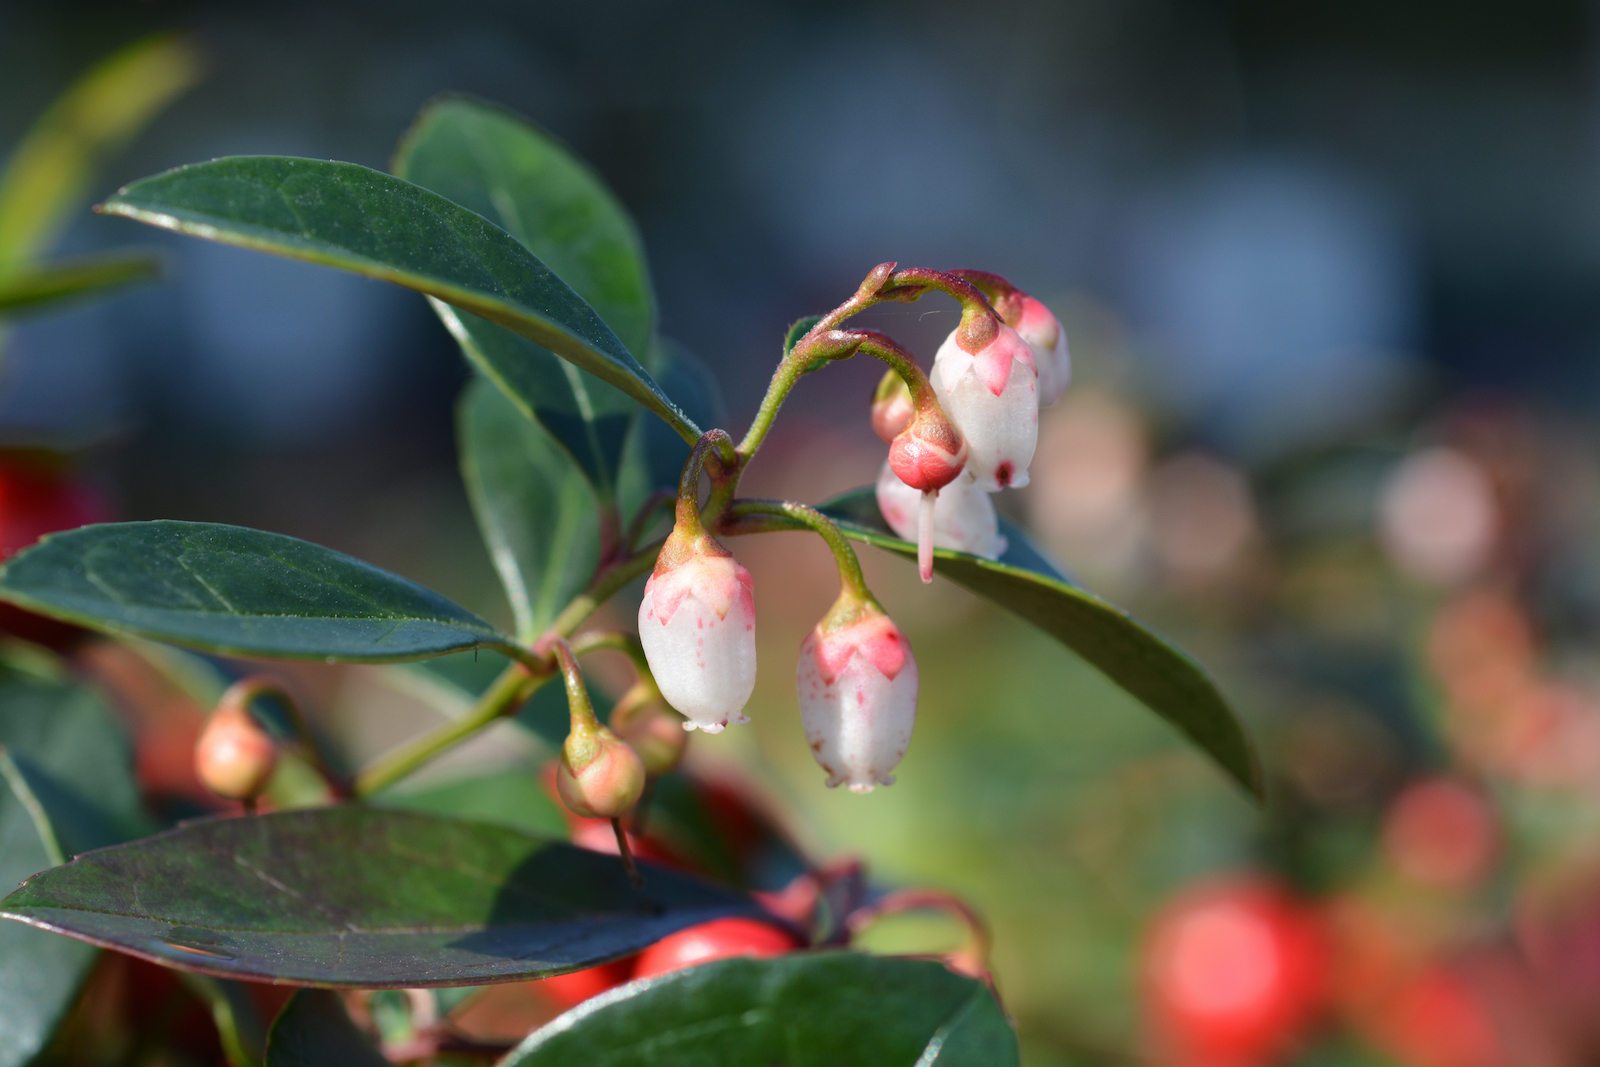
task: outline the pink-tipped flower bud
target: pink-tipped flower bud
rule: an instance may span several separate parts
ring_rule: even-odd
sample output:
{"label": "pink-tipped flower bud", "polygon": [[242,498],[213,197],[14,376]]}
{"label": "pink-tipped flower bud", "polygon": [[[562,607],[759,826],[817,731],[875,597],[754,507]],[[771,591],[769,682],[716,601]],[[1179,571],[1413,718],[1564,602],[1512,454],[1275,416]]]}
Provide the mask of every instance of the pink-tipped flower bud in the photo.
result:
{"label": "pink-tipped flower bud", "polygon": [[805,733],[816,760],[828,774],[829,787],[845,784],[854,792],[863,793],[895,781],[891,772],[905,754],[914,725],[918,687],[918,669],[908,642],[893,621],[877,610],[864,610],[849,622],[833,622],[837,608],[803,640],[796,680]]}
{"label": "pink-tipped flower bud", "polygon": [[965,439],[968,450],[966,471],[978,486],[988,491],[1027,485],[1029,465],[1036,445],[1039,401],[1038,375],[1031,349],[1011,327],[997,323],[989,340],[970,353],[960,343],[961,326],[948,337],[938,351],[930,377],[938,399]]}
{"label": "pink-tipped flower bud", "polygon": [[651,681],[642,679],[626,692],[609,715],[609,727],[637,753],[648,776],[654,777],[670,772],[679,764],[687,746],[688,734],[683,728],[683,717],[668,707],[656,685]]}
{"label": "pink-tipped flower bud", "polygon": [[909,424],[915,411],[909,387],[899,373],[892,369],[885,373],[875,390],[871,408],[871,424],[876,434],[886,443],[891,443]]}
{"label": "pink-tipped flower bud", "polygon": [[1056,316],[1040,301],[1019,291],[1014,305],[1019,308],[1014,317],[1009,314],[1006,318],[1033,353],[1038,377],[1040,407],[1053,406],[1068,388],[1071,376],[1071,363],[1065,332]]}
{"label": "pink-tipped flower bud", "polygon": [[569,810],[582,817],[612,819],[621,817],[635,806],[643,792],[646,776],[644,765],[632,748],[608,728],[597,726],[588,729],[574,729],[568,736],[557,764],[557,790],[562,801]]}
{"label": "pink-tipped flower bud", "polygon": [[753,579],[722,545],[703,532],[682,536],[676,528],[660,553],[655,570],[646,585],[639,611],[640,640],[656,684],[669,704],[687,718],[683,729],[720,733],[727,724],[744,724],[750,720],[741,713],[755,686],[756,650],[754,630]]}
{"label": "pink-tipped flower bud", "polygon": [[264,790],[276,767],[278,752],[277,743],[256,721],[244,703],[225,700],[212,715],[201,735],[195,749],[195,772],[201,783],[215,794],[232,800],[253,801]]}
{"label": "pink-tipped flower bud", "polygon": [[954,423],[936,404],[930,402],[914,413],[910,422],[891,442],[889,462],[895,473],[909,486],[920,491],[936,491],[954,482],[962,472],[968,460],[968,448],[963,436]]}
{"label": "pink-tipped flower bud", "polygon": [[[1005,550],[1007,541],[999,532],[997,515],[989,494],[967,479],[958,479],[938,492],[933,522],[932,547],[964,552],[990,559],[998,559]],[[921,492],[904,484],[886,461],[877,483],[876,496],[880,511],[892,530],[904,540],[917,542]]]}

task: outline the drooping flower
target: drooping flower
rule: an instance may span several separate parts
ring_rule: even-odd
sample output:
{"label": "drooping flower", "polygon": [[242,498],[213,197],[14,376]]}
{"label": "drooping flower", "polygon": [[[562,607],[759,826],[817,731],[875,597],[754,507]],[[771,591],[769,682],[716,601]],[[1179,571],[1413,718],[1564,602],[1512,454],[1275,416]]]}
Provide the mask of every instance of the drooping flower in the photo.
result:
{"label": "drooping flower", "polygon": [[829,787],[845,784],[854,792],[863,793],[894,782],[892,771],[906,753],[914,723],[918,686],[917,664],[907,641],[895,623],[873,605],[862,605],[852,618],[837,607],[803,640],[797,674],[797,688],[803,724],[813,755],[828,775]]}
{"label": "drooping flower", "polygon": [[891,443],[909,424],[915,411],[910,389],[899,373],[891,369],[884,374],[875,390],[871,408],[871,424],[876,434],[886,443]]}
{"label": "drooping flower", "polygon": [[[932,546],[964,552],[996,560],[1005,551],[1006,540],[999,532],[997,515],[989,494],[967,479],[957,479],[938,492],[932,531]],[[919,534],[919,510],[922,494],[906,485],[886,461],[876,485],[876,498],[883,517],[899,537],[915,542]]]}
{"label": "drooping flower", "polygon": [[669,704],[689,719],[683,729],[720,733],[726,725],[748,723],[742,711],[754,688],[756,669],[752,575],[719,543],[703,531],[681,536],[676,528],[659,555],[655,570],[646,585],[639,611],[640,640],[656,684]]}
{"label": "drooping flower", "polygon": [[962,326],[950,334],[937,353],[930,378],[938,399],[965,439],[968,451],[966,473],[979,487],[989,491],[1025,485],[1038,434],[1039,379],[1032,351],[1013,328],[995,321],[990,338],[970,353],[962,344]]}
{"label": "drooping flower", "polygon": [[1006,321],[1011,324],[1033,353],[1039,381],[1039,399],[1041,407],[1053,406],[1064,393],[1070,383],[1071,363],[1065,332],[1056,316],[1041,302],[1019,290],[1017,303],[1020,307],[1014,323],[1008,315]]}

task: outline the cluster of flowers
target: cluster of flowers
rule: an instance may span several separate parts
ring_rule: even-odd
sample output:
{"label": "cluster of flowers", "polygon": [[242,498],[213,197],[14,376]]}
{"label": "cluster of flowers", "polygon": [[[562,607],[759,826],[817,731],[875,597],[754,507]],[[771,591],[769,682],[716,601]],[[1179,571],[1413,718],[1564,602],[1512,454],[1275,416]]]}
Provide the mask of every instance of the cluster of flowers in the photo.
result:
{"label": "cluster of flowers", "polygon": [[[1039,406],[1056,402],[1069,381],[1069,357],[1061,325],[1044,305],[996,275],[965,270],[947,275],[970,283],[961,323],[938,350],[930,383],[911,365],[893,363],[872,404],[872,425],[892,447],[876,495],[885,518],[901,536],[918,541],[924,580],[930,580],[933,545],[995,558],[1004,550],[989,493],[1026,484],[1037,432]],[[640,641],[664,700],[687,718],[683,728],[713,733],[749,721],[742,711],[755,686],[756,659],[752,578],[727,549],[700,526],[696,508],[682,509],[645,590],[639,613]],[[842,592],[836,604],[802,643],[797,674],[798,698],[808,742],[831,787],[846,783],[856,793],[894,783],[891,772],[905,754],[915,717],[919,671],[908,641],[841,559]],[[824,347],[830,334],[824,321],[810,334]],[[854,336],[891,347],[888,339],[862,333]]]}

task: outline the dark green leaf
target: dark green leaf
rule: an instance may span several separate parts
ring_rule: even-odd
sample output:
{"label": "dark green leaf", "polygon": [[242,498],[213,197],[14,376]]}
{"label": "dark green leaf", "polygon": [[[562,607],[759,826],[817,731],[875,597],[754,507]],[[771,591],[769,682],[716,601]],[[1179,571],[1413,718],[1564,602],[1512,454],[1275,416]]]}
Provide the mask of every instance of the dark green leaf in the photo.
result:
{"label": "dark green leaf", "polygon": [[655,307],[642,243],[629,215],[595,172],[555,138],[501,107],[458,96],[447,96],[426,104],[400,142],[392,166],[393,173],[491,220],[516,238],[589,304],[632,352],[645,352],[655,327]]}
{"label": "dark green leaf", "polygon": [[515,238],[479,215],[411,182],[349,163],[276,157],[230,157],[180,168],[133,183],[103,204],[101,210],[193,235],[343,269],[416,289],[519,333],[623,391],[657,413],[688,440],[701,434],[670,400],[591,306]]}
{"label": "dark green leaf", "polygon": [[417,789],[384,791],[371,799],[373,805],[394,809],[415,811],[508,827],[535,835],[560,838],[567,834],[566,821],[561,811],[541,785],[536,771],[531,768],[510,768]]}
{"label": "dark green leaf", "polygon": [[[1010,543],[1000,562],[942,549],[935,552],[935,568],[940,574],[1009,610],[1053,636],[1184,733],[1251,793],[1261,797],[1263,788],[1259,765],[1250,739],[1225,700],[1201,667],[1178,647],[1132,618],[1123,610],[1070,583],[1033,548],[1020,528],[1002,519],[1002,531]],[[915,559],[916,546],[897,537],[883,520],[871,486],[842,495],[820,506],[849,537]]]}
{"label": "dark green leaf", "polygon": [[802,337],[814,327],[824,317],[819,315],[812,315],[803,317],[792,324],[787,332],[783,346],[783,354],[787,356]]}
{"label": "dark green leaf", "polygon": [[266,1061],[267,1067],[389,1067],[389,1062],[366,1036],[351,1021],[339,995],[326,990],[310,989],[297,992],[285,1006],[272,1026],[268,1039]]}
{"label": "dark green leaf", "polygon": [[[627,460],[622,473],[621,502],[622,514],[631,516],[655,489],[676,489],[682,468],[692,448],[657,419],[642,417],[637,420],[629,442]],[[718,379],[701,361],[680,344],[668,338],[656,338],[653,367],[663,385],[697,424],[707,428],[726,426],[727,415]]]}
{"label": "dark green leaf", "polygon": [[[66,854],[115,842],[140,822],[129,749],[104,705],[85,687],[45,681],[7,670],[0,672],[0,891],[9,891],[30,875],[61,862]],[[48,1041],[71,1006],[98,953],[90,946],[18,924],[0,924],[0,1067],[29,1063]]]}
{"label": "dark green leaf", "polygon": [[77,296],[160,277],[161,260],[149,255],[118,253],[107,255],[59,261],[42,266],[23,268],[0,280],[0,314],[34,309]]}
{"label": "dark green leaf", "polygon": [[483,379],[475,379],[464,392],[457,409],[458,446],[464,482],[483,536],[512,606],[518,637],[528,642],[542,633],[570,600],[585,588],[599,564],[601,539],[595,494],[566,454],[558,449],[539,425],[523,417],[503,394]]}
{"label": "dark green leaf", "polygon": [[48,536],[0,568],[0,599],[81,625],[193,646],[207,651],[244,656],[378,662],[419,658],[482,645],[510,647],[509,639],[482,620],[426,588],[358,560],[299,539],[251,529],[207,523],[158,521],[95,525]]}
{"label": "dark green leaf", "polygon": [[[625,394],[512,331],[430,297],[430,303],[470,361],[510,399],[522,416],[538,421],[577,463],[601,499],[612,500],[630,426],[639,412],[638,405]],[[666,430],[676,441],[678,434]]]}
{"label": "dark green leaf", "polygon": [[225,977],[267,979],[294,984],[367,988],[465,985],[537,977],[583,968],[631,953],[677,929],[755,908],[745,897],[657,868],[647,868],[645,890],[634,891],[618,858],[500,827],[413,813],[350,806],[198,821],[130,844],[93,852],[36,876],[0,904],[0,914],[172,966]]}
{"label": "dark green leaf", "polygon": [[839,1067],[925,1067],[1014,1067],[1019,1062],[1016,1038],[986,986],[931,961],[837,953],[800,953],[772,959],[728,959],[633,984],[589,1001],[531,1035],[499,1067],[565,1067],[576,1064],[612,1067]]}

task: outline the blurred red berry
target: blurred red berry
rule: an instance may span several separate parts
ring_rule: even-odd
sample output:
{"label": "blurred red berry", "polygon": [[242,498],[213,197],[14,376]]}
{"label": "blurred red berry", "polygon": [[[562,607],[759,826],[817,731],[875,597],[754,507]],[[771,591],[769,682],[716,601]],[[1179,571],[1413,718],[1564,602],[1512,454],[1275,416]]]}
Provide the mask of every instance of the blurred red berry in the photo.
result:
{"label": "blurred red berry", "polygon": [[[0,454],[0,561],[31,545],[46,534],[110,520],[110,510],[94,492],[68,478],[56,464]],[[0,630],[59,651],[68,651],[87,634],[86,630],[6,604],[0,604]]]}
{"label": "blurred red berry", "polygon": [[632,979],[637,956],[629,956],[609,963],[536,981],[531,985],[537,993],[564,1011],[590,998]]}
{"label": "blurred red berry", "polygon": [[1312,912],[1265,878],[1238,878],[1204,884],[1179,895],[1156,920],[1145,949],[1144,974],[1146,1006],[1152,1027],[1170,1062],[1192,1067],[1248,1067],[1275,1062],[1294,1049],[1314,1020],[1325,998],[1328,953],[1321,925]]}
{"label": "blurred red berry", "polygon": [[1435,888],[1460,889],[1474,885],[1488,873],[1496,858],[1499,834],[1496,817],[1484,798],[1464,784],[1443,777],[1424,780],[1405,788],[1390,807],[1383,825],[1383,845],[1388,858],[1399,872],[1414,882]]}
{"label": "blurred red berry", "polygon": [[672,934],[646,949],[640,954],[634,973],[634,978],[645,978],[720,959],[744,956],[763,958],[785,955],[802,947],[800,940],[788,931],[769,923],[747,918],[726,918],[712,921]]}

